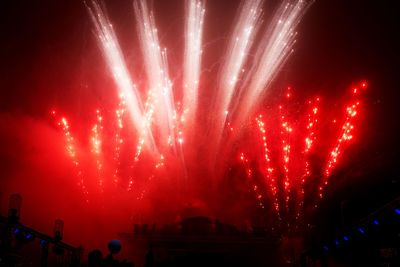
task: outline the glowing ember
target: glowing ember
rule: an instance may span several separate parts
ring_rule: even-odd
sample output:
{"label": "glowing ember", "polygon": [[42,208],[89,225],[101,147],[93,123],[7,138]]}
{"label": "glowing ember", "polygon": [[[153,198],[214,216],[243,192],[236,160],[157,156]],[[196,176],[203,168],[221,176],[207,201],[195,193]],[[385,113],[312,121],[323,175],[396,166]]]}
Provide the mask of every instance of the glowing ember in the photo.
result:
{"label": "glowing ember", "polygon": [[[289,164],[291,147],[290,142],[290,136],[293,130],[289,123],[287,119],[288,113],[285,109],[283,105],[279,105],[280,117],[281,126],[282,144],[283,165],[284,175],[284,188],[286,195],[286,209],[288,209],[289,202],[290,198],[290,190],[291,182],[289,171]],[[287,87],[286,97],[288,100],[291,96],[290,87]]]}
{"label": "glowing ember", "polygon": [[263,197],[259,191],[258,188],[258,186],[254,183],[252,175],[253,175],[253,172],[250,166],[249,167],[249,162],[247,158],[243,152],[241,153],[240,154],[240,159],[242,162],[244,166],[246,173],[247,177],[250,181],[250,183],[258,201],[258,205],[263,209],[265,208],[263,202],[262,203]]}
{"label": "glowing ember", "polygon": [[304,174],[302,174],[301,179],[300,199],[299,204],[299,209],[297,212],[297,218],[300,218],[300,213],[303,207],[304,203],[304,193],[305,195],[304,186],[306,179],[311,176],[310,163],[308,156],[313,147],[317,139],[315,131],[317,125],[319,121],[318,119],[319,113],[319,108],[320,98],[316,97],[315,99],[308,102],[309,106],[309,110],[307,118],[306,130],[305,147],[303,152],[305,160],[304,167]]}

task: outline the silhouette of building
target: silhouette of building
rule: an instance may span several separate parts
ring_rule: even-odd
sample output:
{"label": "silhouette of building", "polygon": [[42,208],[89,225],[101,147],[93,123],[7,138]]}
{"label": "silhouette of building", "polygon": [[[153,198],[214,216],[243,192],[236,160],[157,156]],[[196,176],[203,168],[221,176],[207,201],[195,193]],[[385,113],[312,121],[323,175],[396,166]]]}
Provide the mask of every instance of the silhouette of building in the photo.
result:
{"label": "silhouette of building", "polygon": [[121,233],[120,236],[123,241],[130,246],[131,250],[135,257],[135,262],[140,265],[144,263],[146,252],[146,266],[256,266],[265,266],[270,265],[275,266],[279,264],[277,255],[279,252],[279,237],[272,236],[270,232],[263,228],[258,228],[250,232],[243,231],[239,231],[235,226],[219,222],[218,220],[214,221],[206,217],[193,217],[191,218],[185,218],[179,223],[165,225],[159,229],[154,226],[150,228],[149,225],[134,225],[134,233]]}
{"label": "silhouette of building", "polygon": [[17,194],[12,194],[10,201],[8,217],[0,216],[0,266],[76,266],[80,266],[80,259],[81,249],[73,247],[61,241],[63,224],[62,220],[56,220],[55,225],[55,231],[53,237],[42,233],[24,225],[19,221],[19,217],[22,198]]}

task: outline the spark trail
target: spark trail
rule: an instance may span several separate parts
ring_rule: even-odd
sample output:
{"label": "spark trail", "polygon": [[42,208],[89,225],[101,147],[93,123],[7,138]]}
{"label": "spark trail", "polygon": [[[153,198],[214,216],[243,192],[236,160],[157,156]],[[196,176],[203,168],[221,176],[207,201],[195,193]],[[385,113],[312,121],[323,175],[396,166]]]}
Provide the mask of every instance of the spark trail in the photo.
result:
{"label": "spark trail", "polygon": [[253,171],[249,164],[249,161],[245,154],[243,152],[241,153],[240,154],[240,159],[245,169],[247,177],[252,188],[255,194],[258,201],[258,204],[260,208],[264,209],[265,207],[263,203],[263,197],[261,193],[258,189],[259,189],[257,185],[253,180]]}
{"label": "spark trail", "polygon": [[119,172],[121,165],[120,158],[121,160],[121,149],[124,142],[124,140],[122,136],[122,130],[124,126],[123,120],[125,111],[125,102],[124,98],[121,97],[119,102],[118,107],[115,112],[116,120],[115,142],[114,155],[115,166],[113,176],[113,182],[117,185],[118,185],[120,181]]}
{"label": "spark trail", "polygon": [[134,7],[141,49],[144,57],[144,63],[147,75],[150,90],[152,97],[151,99],[154,110],[150,111],[152,115],[147,118],[147,123],[149,128],[153,115],[155,119],[154,127],[156,127],[156,140],[158,144],[158,148],[164,149],[168,143],[168,139],[172,138],[172,144],[175,144],[175,137],[173,121],[174,103],[172,88],[172,83],[170,80],[168,72],[167,53],[166,49],[161,49],[159,41],[155,21],[153,15],[149,12],[146,1],[142,0],[143,1],[134,1]]}
{"label": "spark trail", "polygon": [[223,127],[226,123],[227,116],[230,104],[238,82],[239,76],[244,70],[244,65],[246,61],[255,37],[261,24],[261,6],[264,1],[258,0],[251,0],[242,2],[236,21],[237,21],[233,30],[224,59],[224,62],[221,68],[220,77],[218,83],[218,89],[216,93],[214,106],[216,115],[213,119],[215,126],[215,136],[218,146],[219,139],[221,136]]}
{"label": "spark trail", "polygon": [[303,154],[305,160],[304,163],[304,172],[301,176],[300,192],[299,197],[299,204],[296,217],[298,219],[300,218],[302,210],[304,206],[304,202],[305,190],[304,188],[306,180],[311,176],[310,162],[308,157],[314,146],[317,139],[316,134],[316,129],[319,121],[318,116],[319,118],[319,108],[320,98],[316,96],[314,100],[309,100],[308,105],[309,105],[308,109],[309,109],[307,117],[306,129],[306,133],[305,144]]}
{"label": "spark trail", "polygon": [[85,184],[85,180],[84,175],[79,162],[79,158],[78,158],[75,144],[75,140],[70,131],[70,127],[68,121],[65,117],[57,118],[57,113],[54,109],[51,113],[59,128],[60,127],[62,131],[65,138],[65,142],[66,150],[71,160],[76,171],[76,174],[78,178],[78,187],[79,185],[84,196],[85,201],[88,202],[88,197],[89,193],[87,188]]}
{"label": "spark trail", "polygon": [[320,186],[319,187],[319,197],[322,198],[324,189],[328,185],[328,181],[333,171],[338,164],[338,160],[342,153],[346,144],[350,142],[353,138],[353,133],[355,128],[354,124],[356,117],[358,114],[358,109],[360,104],[359,95],[361,90],[367,88],[367,82],[363,82],[358,86],[353,88],[352,91],[353,100],[346,106],[345,114],[345,118],[340,130],[336,143],[330,153],[328,161],[324,170],[324,175]]}
{"label": "spark trail", "polygon": [[104,188],[104,181],[102,175],[103,162],[102,157],[102,147],[103,139],[102,141],[103,130],[103,126],[102,121],[103,119],[101,115],[100,110],[96,110],[96,122],[92,128],[91,133],[91,151],[94,155],[96,162],[97,169],[98,183],[101,192],[103,192]]}
{"label": "spark trail", "polygon": [[91,1],[91,6],[86,6],[94,26],[95,32],[102,50],[105,59],[108,67],[111,73],[119,91],[119,95],[125,99],[127,108],[129,112],[136,129],[140,133],[144,133],[146,139],[152,141],[153,139],[144,120],[142,103],[139,92],[136,87],[136,85],[132,83],[131,78],[128,71],[112,25],[105,14],[102,9],[96,1]]}
{"label": "spark trail", "polygon": [[232,105],[236,116],[235,121],[235,125],[242,125],[255,110],[259,105],[262,97],[269,88],[273,80],[290,55],[293,50],[296,35],[295,28],[300,21],[305,12],[309,6],[310,2],[300,0],[293,3],[290,1],[283,1],[270,24],[263,33],[262,38],[258,45],[255,53],[254,60],[249,70],[239,91],[239,96]]}
{"label": "spark trail", "polygon": [[278,219],[281,220],[280,211],[279,201],[277,195],[278,194],[277,189],[277,183],[276,179],[274,172],[274,168],[272,167],[270,155],[270,150],[268,147],[266,133],[266,128],[265,124],[262,119],[262,115],[261,114],[255,119],[256,121],[259,129],[261,133],[261,137],[263,146],[263,150],[265,163],[265,169],[264,173],[266,180],[266,184],[269,184],[272,196],[272,203],[277,215]]}
{"label": "spark trail", "polygon": [[[289,167],[291,152],[291,148],[290,137],[292,133],[293,129],[290,124],[288,120],[288,112],[287,107],[283,106],[284,105],[279,105],[280,119],[281,126],[282,150],[283,164],[282,162],[284,181],[284,188],[285,194],[286,210],[290,209],[289,208],[289,204],[291,188],[292,184],[291,185],[291,180]],[[285,95],[287,101],[291,96],[291,88],[287,86],[287,91]]]}

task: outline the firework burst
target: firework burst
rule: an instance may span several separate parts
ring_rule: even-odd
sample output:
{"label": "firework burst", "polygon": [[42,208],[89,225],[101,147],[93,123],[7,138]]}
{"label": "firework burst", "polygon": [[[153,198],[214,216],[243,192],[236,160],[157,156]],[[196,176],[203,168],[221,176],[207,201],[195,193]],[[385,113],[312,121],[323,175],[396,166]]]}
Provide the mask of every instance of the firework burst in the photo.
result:
{"label": "firework burst", "polygon": [[[271,89],[272,82],[293,51],[296,34],[295,29],[310,4],[310,0],[282,1],[267,27],[263,27],[263,0],[242,1],[227,46],[212,94],[212,100],[207,107],[200,105],[202,47],[205,13],[205,0],[186,0],[185,32],[182,85],[172,83],[168,66],[167,49],[162,47],[154,16],[144,0],[134,1],[134,7],[139,44],[143,57],[147,83],[139,88],[135,84],[126,66],[114,29],[103,8],[95,0],[86,5],[106,63],[116,85],[119,102],[109,116],[97,109],[95,122],[90,132],[91,152],[95,158],[97,173],[97,185],[101,191],[108,190],[105,184],[114,184],[120,190],[135,192],[138,199],[145,197],[147,191],[146,184],[169,171],[186,179],[211,179],[213,183],[218,183],[233,161],[239,160],[258,202],[257,206],[265,211],[269,205],[276,216],[278,222],[298,220],[303,211],[307,180],[313,175],[309,156],[318,144],[318,128],[320,124],[320,98],[316,97],[309,101],[308,110],[303,118],[296,118],[290,113],[292,89],[287,87],[284,98],[285,102],[274,107],[275,112],[262,107],[266,92]],[[346,108],[345,116],[339,135],[328,156],[316,194],[321,198],[331,175],[337,166],[339,158],[346,146],[352,139],[358,112],[360,91],[368,86],[365,82],[353,90],[353,100]],[[65,138],[66,150],[76,168],[80,186],[86,197],[90,194],[84,182],[84,175],[67,120],[64,116],[58,121]],[[208,114],[206,126],[198,122],[199,113]],[[208,178],[195,174],[198,168],[205,168]],[[248,147],[247,136],[256,136],[253,147]],[[216,157],[221,155],[223,164],[215,164]],[[182,88],[182,97],[178,99],[175,92]],[[112,143],[112,149],[104,149],[106,143]],[[200,138],[206,139],[207,148],[200,142]],[[255,179],[255,173],[260,173],[262,180]],[[295,120],[304,120],[304,125],[299,125]],[[257,162],[259,169],[255,169],[251,162]],[[143,180],[143,186],[138,185],[137,180]],[[296,137],[304,135],[304,139]]]}

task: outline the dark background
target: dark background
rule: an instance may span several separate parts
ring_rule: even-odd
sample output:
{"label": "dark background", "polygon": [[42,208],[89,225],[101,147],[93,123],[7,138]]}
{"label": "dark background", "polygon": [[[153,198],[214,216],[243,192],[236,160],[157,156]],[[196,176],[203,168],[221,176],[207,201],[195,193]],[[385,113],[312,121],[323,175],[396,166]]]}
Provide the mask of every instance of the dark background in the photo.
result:
{"label": "dark background", "polygon": [[[344,159],[343,164],[333,178],[326,197],[315,214],[314,222],[326,232],[333,231],[339,227],[340,202],[347,199],[348,221],[356,220],[399,195],[399,118],[400,114],[398,76],[399,52],[399,1],[321,0],[313,4],[298,27],[298,36],[294,54],[283,69],[277,81],[291,85],[302,95],[320,94],[327,100],[325,108],[335,107],[351,84],[367,79],[369,85],[362,108],[362,121],[356,144]],[[99,104],[110,104],[109,89],[113,85],[92,32],[90,19],[81,1],[17,1],[2,1],[0,15],[1,38],[0,47],[0,171],[0,190],[3,194],[1,202],[4,211],[9,193],[18,191],[29,200],[41,195],[42,201],[34,201],[24,204],[24,209],[43,209],[35,205],[44,205],[55,193],[48,195],[42,192],[47,190],[37,185],[31,176],[26,184],[27,175],[23,172],[27,161],[34,165],[29,159],[29,151],[40,152],[41,143],[46,142],[46,151],[63,149],[55,147],[58,141],[49,141],[46,136],[54,136],[54,132],[46,123],[48,111],[55,106],[69,114],[72,120],[88,119],[87,111]],[[223,0],[213,1],[209,0],[206,5],[203,67],[209,74],[203,83],[212,84],[220,56],[239,2]],[[180,65],[182,58],[183,1],[154,1],[155,16],[159,29],[161,42],[168,47],[172,75],[179,78],[181,74]],[[134,24],[134,15],[131,1],[105,1],[110,18],[115,26],[128,67],[136,76],[137,80],[144,76]],[[35,212],[27,212],[23,221],[45,231],[51,225],[34,218]],[[63,217],[63,204],[46,211],[51,215],[43,216],[50,221],[56,216]],[[72,212],[80,203],[67,204],[66,212]],[[64,190],[65,197],[74,190],[72,185]],[[75,245],[81,242],[75,235],[69,240]],[[266,16],[270,8],[276,0],[266,4]],[[57,170],[43,173],[47,175],[57,174]],[[61,186],[51,183],[48,188]]]}

